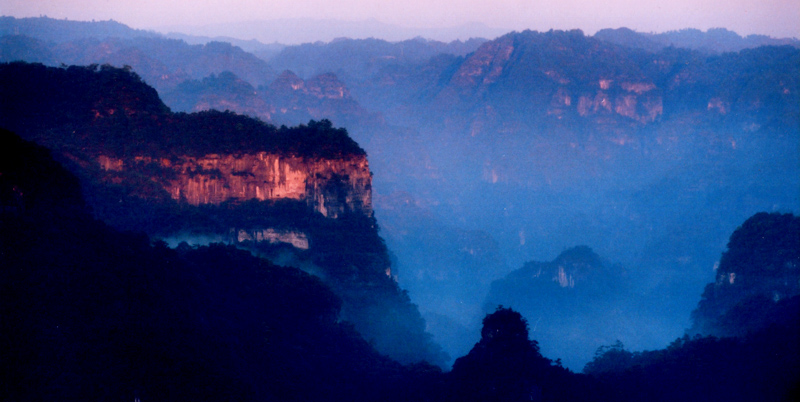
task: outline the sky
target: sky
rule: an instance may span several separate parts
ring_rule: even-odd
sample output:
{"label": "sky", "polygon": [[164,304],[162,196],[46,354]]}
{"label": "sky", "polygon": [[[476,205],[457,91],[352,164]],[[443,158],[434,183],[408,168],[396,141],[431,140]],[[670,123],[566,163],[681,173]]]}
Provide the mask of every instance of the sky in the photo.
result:
{"label": "sky", "polygon": [[197,26],[231,22],[296,18],[331,19],[350,21],[376,20],[385,23],[407,27],[434,28],[450,27],[473,22],[482,23],[490,27],[511,30],[581,29],[589,35],[600,29],[626,27],[642,32],[661,32],[685,28],[705,29],[723,27],[743,35],[762,34],[777,37],[800,37],[800,0],[673,0],[669,1],[619,0],[592,1],[584,0],[421,0],[216,0],[0,0],[0,14],[19,18],[45,16],[61,19],[82,20],[115,20],[138,29],[156,29],[171,26]]}

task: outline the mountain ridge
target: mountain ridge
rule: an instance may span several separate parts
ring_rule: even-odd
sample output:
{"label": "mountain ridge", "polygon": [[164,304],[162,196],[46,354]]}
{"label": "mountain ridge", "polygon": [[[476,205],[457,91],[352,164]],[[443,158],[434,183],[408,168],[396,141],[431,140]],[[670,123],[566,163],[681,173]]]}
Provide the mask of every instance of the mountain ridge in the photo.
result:
{"label": "mountain ridge", "polygon": [[348,320],[381,351],[406,364],[426,359],[440,365],[444,356],[424,331],[424,322],[417,309],[391,277],[391,262],[385,245],[379,236],[371,204],[371,176],[364,151],[342,129],[333,128],[329,121],[311,122],[306,126],[276,128],[258,120],[225,112],[204,112],[193,114],[173,114],[159,101],[156,92],[131,71],[105,66],[55,68],[22,63],[0,64],[0,87],[6,95],[0,107],[0,124],[54,149],[78,174],[96,216],[121,229],[141,231],[162,237],[179,236],[187,232],[222,239],[262,254],[271,255],[320,275],[344,301],[341,318]]}

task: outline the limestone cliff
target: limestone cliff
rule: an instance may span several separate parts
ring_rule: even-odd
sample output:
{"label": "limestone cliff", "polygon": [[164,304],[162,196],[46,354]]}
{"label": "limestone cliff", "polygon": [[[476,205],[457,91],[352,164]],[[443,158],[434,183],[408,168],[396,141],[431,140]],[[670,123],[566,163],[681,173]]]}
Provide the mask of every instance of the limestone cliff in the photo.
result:
{"label": "limestone cliff", "polygon": [[[425,323],[416,307],[391,277],[391,261],[372,212],[371,179],[366,153],[343,129],[335,128],[329,120],[315,121],[293,127],[278,127],[231,112],[172,113],[159,99],[156,92],[130,71],[106,66],[54,68],[22,63],[0,64],[0,87],[13,103],[0,104],[0,121],[30,140],[36,140],[64,158],[80,178],[94,215],[116,228],[141,232],[161,238],[189,236],[224,242],[226,236],[262,256],[281,261],[283,265],[302,267],[320,276],[342,301],[340,319],[350,321],[380,352],[407,364],[424,360],[442,365],[446,359],[425,331]],[[320,95],[336,97],[344,94],[328,78],[319,80]]]}
{"label": "limestone cliff", "polygon": [[334,159],[280,155],[266,152],[249,154],[208,154],[201,157],[181,156],[173,159],[138,156],[126,160],[102,155],[96,159],[102,170],[109,173],[107,179],[113,179],[114,172],[124,172],[127,166],[139,163],[154,165],[163,173],[150,179],[160,184],[173,200],[186,202],[192,205],[217,204],[229,201],[246,201],[250,200],[269,201],[288,199],[302,201],[325,217],[336,218],[344,213],[353,212],[371,216],[372,212],[371,189],[371,175],[365,155],[352,155]]}

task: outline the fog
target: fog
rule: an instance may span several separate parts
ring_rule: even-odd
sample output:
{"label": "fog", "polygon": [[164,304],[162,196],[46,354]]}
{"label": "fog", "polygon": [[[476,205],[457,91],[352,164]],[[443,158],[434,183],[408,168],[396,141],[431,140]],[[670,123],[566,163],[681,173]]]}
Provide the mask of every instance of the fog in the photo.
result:
{"label": "fog", "polygon": [[[401,43],[341,40],[304,46],[287,46],[259,60],[237,48],[224,48],[227,62],[190,71],[216,79],[216,74],[241,68],[231,80],[245,80],[247,97],[236,98],[222,88],[211,88],[224,106],[253,114],[248,101],[258,99],[271,123],[295,125],[326,117],[345,129],[369,153],[375,216],[394,262],[392,272],[426,319],[429,332],[453,360],[466,354],[480,337],[481,319],[501,305],[520,311],[529,320],[531,338],[538,340],[543,354],[579,372],[597,348],[621,340],[630,350],[660,349],[684,333],[705,285],[714,280],[714,268],[733,230],[756,212],[797,212],[800,207],[800,141],[797,123],[796,47],[770,48],[761,54],[770,64],[749,53],[722,55],[670,48],[653,53],[611,45],[578,31],[541,33],[526,31],[483,42],[443,44],[419,39]],[[75,62],[129,64],[168,101],[187,96],[173,77],[200,80],[167,53],[143,61],[124,52],[139,46],[134,40],[117,39],[98,45],[119,50],[106,59],[70,54]],[[320,74],[335,73],[328,84],[342,95],[323,99],[306,94],[282,98],[270,84],[282,69],[293,70],[307,83]],[[171,246],[232,240],[220,237],[187,235],[166,239]],[[276,263],[294,266],[321,276],[319,267],[299,262],[290,253],[270,256]],[[579,245],[594,252],[588,260],[560,258]],[[174,49],[189,49],[204,58],[210,47],[171,42]],[[178,112],[207,108],[209,104],[183,105],[167,104]],[[641,93],[622,87],[635,81],[655,87]],[[49,57],[57,61],[67,46],[54,46]],[[528,286],[516,294],[509,290],[512,283]],[[154,38],[148,45],[156,49],[160,43]],[[623,107],[633,101],[633,113]]]}
{"label": "fog", "polygon": [[[583,339],[580,345],[564,340],[558,346],[542,342],[543,353],[552,358],[561,357],[569,368],[579,371],[599,346],[613,343],[617,338],[634,350],[662,348],[689,327],[689,314],[696,305],[704,285],[714,279],[714,267],[733,230],[752,214],[761,211],[796,211],[798,203],[797,138],[783,142],[770,140],[742,143],[728,162],[703,156],[704,151],[670,150],[661,161],[646,157],[616,166],[599,166],[600,174],[569,171],[571,164],[581,163],[562,154],[537,154],[536,159],[549,159],[549,164],[524,172],[523,183],[493,182],[480,179],[481,165],[468,174],[473,164],[443,151],[433,161],[454,167],[422,195],[398,194],[376,202],[376,213],[389,247],[397,256],[400,285],[408,289],[428,320],[430,329],[453,356],[463,355],[472,343],[461,340],[462,333],[471,333],[476,340],[481,316],[492,311],[497,305],[484,305],[490,284],[529,261],[551,261],[568,248],[586,244],[604,259],[621,265],[627,273],[626,297],[608,308],[626,313],[606,322],[591,341]],[[591,314],[578,313],[561,335],[579,333],[581,328],[594,328]],[[528,305],[513,305],[500,294],[492,301],[527,313]],[[382,186],[379,167],[375,168],[377,196],[394,191]],[[548,185],[525,185],[538,179],[538,175],[550,175]],[[537,317],[527,317],[541,333]],[[538,337],[536,328],[532,328],[532,338]],[[524,164],[529,162],[519,158],[514,162]]]}
{"label": "fog", "polygon": [[[368,153],[373,179],[375,216],[395,262],[393,273],[427,320],[428,329],[453,359],[465,355],[478,339],[481,319],[500,304],[520,310],[530,320],[532,338],[541,340],[542,353],[579,372],[598,347],[620,340],[631,350],[662,349],[690,327],[690,312],[696,307],[704,286],[714,280],[714,268],[732,232],[747,218],[760,211],[793,212],[800,206],[799,141],[795,128],[770,123],[782,105],[725,117],[698,117],[716,90],[704,88],[695,93],[663,93],[664,113],[655,121],[637,126],[618,120],[611,123],[587,121],[570,114],[566,123],[545,121],[536,85],[508,75],[474,95],[444,96],[453,84],[438,82],[433,88],[419,89],[413,78],[401,78],[391,86],[376,90],[374,81],[385,76],[390,64],[374,65],[347,53],[369,50],[370,42],[341,42],[288,49],[267,60],[272,66],[299,72],[304,80],[332,70],[362,108],[380,113],[383,123],[339,111],[326,116],[345,128]],[[576,283],[572,301],[559,294],[524,300],[506,295],[492,284],[533,261],[551,263],[565,250],[586,245],[610,266],[620,266],[624,274],[615,292],[585,292],[586,284]],[[554,315],[567,314],[571,319],[557,322],[540,315],[530,300],[547,300]],[[280,124],[301,124],[306,115],[273,116]],[[424,59],[408,55],[408,65],[436,69]],[[725,85],[749,85],[738,80],[732,64]],[[457,59],[434,73],[455,69],[467,62]],[[590,309],[591,305],[604,305],[601,311]],[[421,93],[404,98],[409,90]]]}

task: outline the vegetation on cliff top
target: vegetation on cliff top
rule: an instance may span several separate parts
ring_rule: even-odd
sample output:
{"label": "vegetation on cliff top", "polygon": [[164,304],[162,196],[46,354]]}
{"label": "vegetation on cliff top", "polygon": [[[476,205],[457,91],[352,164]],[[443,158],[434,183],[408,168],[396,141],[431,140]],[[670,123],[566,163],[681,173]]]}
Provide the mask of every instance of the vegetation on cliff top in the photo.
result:
{"label": "vegetation on cliff top", "polygon": [[164,156],[182,155],[199,156],[211,153],[238,153],[267,152],[308,157],[337,158],[353,155],[365,155],[365,151],[352,140],[345,129],[335,128],[326,120],[290,128],[273,126],[256,119],[229,112],[211,111],[189,114],[171,112],[160,100],[155,90],[144,83],[138,75],[127,68],[115,68],[107,65],[74,66],[58,68],[20,62],[0,64],[0,88],[4,96],[0,102],[0,125],[17,133],[24,137],[52,147],[66,148],[83,152],[121,156],[141,155]]}
{"label": "vegetation on cliff top", "polygon": [[5,381],[0,390],[0,400],[54,399],[283,400],[348,400],[394,400],[410,390],[401,384],[406,368],[376,352],[348,323],[338,321],[342,302],[320,279],[294,268],[281,267],[230,246],[189,247],[186,243],[172,250],[140,233],[120,232],[92,218],[81,202],[78,180],[49,157],[48,152],[4,130],[0,132],[0,242],[0,375]]}

